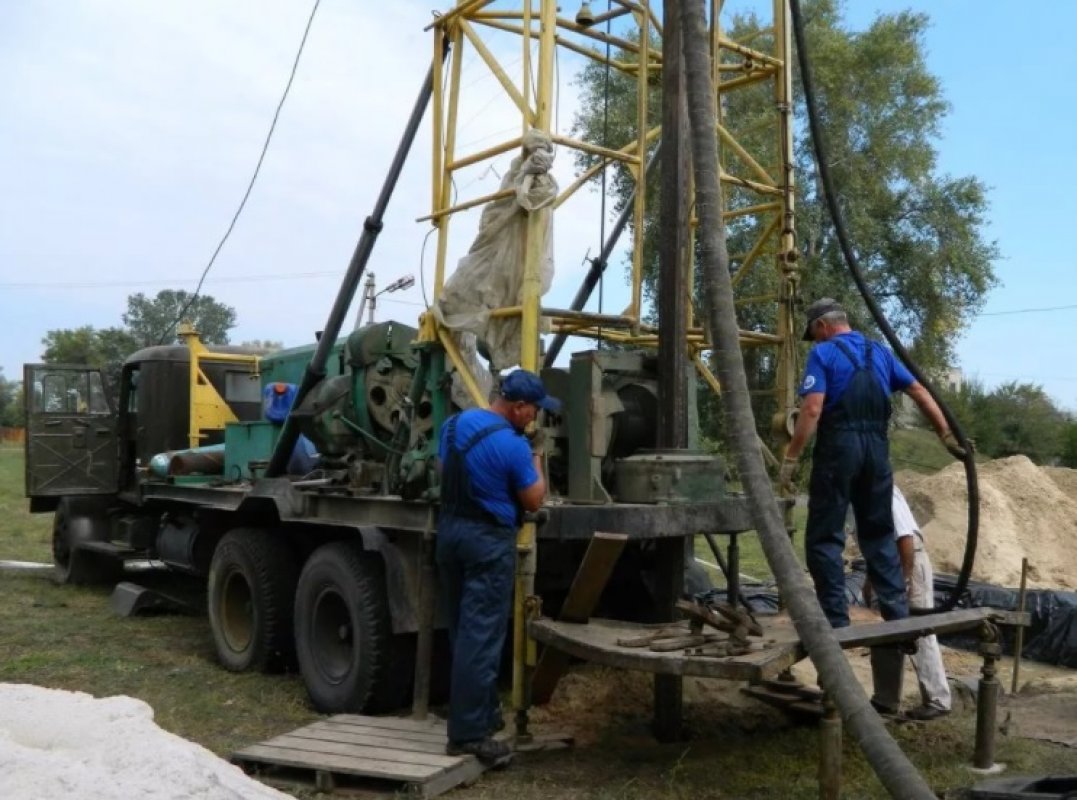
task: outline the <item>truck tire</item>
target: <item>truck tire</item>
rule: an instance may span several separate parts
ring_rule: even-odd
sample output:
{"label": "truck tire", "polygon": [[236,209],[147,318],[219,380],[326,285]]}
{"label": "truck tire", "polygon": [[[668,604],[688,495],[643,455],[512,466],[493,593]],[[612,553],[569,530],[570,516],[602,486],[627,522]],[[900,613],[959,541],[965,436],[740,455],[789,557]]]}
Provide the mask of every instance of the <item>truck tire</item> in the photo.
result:
{"label": "truck tire", "polygon": [[397,641],[392,632],[387,600],[384,566],[380,558],[362,551],[358,545],[347,542],[334,542],[317,549],[307,561],[300,576],[295,605],[296,650],[300,670],[314,708],[323,713],[376,712],[398,708],[405,700],[411,676],[406,663],[399,663]]}
{"label": "truck tire", "polygon": [[253,670],[269,672],[285,669],[294,663],[292,610],[298,573],[295,556],[284,537],[265,529],[238,528],[226,534],[215,549],[210,566],[208,585],[208,613],[218,659],[225,668],[234,672]]}
{"label": "truck tire", "polygon": [[109,536],[107,506],[104,501],[96,498],[65,497],[60,499],[54,515],[52,543],[54,565],[53,578],[57,584],[88,585],[101,585],[114,584],[121,579],[123,572],[123,560],[106,555],[81,549],[80,543],[91,541],[107,541]]}

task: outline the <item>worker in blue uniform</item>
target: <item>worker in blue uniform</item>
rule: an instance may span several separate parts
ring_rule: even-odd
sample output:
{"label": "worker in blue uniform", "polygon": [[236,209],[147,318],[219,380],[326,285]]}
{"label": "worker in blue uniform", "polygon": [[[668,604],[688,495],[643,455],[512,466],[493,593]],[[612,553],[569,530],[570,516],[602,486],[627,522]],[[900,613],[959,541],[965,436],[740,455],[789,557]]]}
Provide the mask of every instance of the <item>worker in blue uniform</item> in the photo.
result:
{"label": "worker in blue uniform", "polygon": [[[887,430],[891,410],[890,395],[900,390],[908,395],[930,421],[945,447],[958,459],[965,455],[934,399],[889,349],[850,328],[845,310],[834,300],[826,297],[809,305],[804,340],[816,342],[809,356],[799,394],[802,400],[794,432],[778,475],[780,484],[790,490],[797,462],[812,435],[816,434],[809,488],[809,506],[805,545],[807,563],[822,609],[833,627],[849,626],[843,564],[846,512],[852,504],[860,548],[885,621],[908,617],[908,600],[894,533],[892,510],[893,478],[889,457]],[[890,660],[902,661],[902,651],[892,648],[872,648],[873,671],[894,673],[878,667]]]}
{"label": "worker in blue uniform", "polygon": [[561,403],[547,394],[540,378],[532,372],[518,369],[505,377],[489,409],[469,409],[449,419],[442,429],[439,450],[441,466],[441,506],[437,529],[436,554],[440,583],[448,609],[452,660],[447,754],[472,754],[491,767],[509,762],[511,748],[491,735],[503,726],[496,684],[511,605],[515,559],[515,538],[524,512],[537,510],[545,497],[546,485],[542,473],[542,438],[522,435],[541,409],[558,414]]}

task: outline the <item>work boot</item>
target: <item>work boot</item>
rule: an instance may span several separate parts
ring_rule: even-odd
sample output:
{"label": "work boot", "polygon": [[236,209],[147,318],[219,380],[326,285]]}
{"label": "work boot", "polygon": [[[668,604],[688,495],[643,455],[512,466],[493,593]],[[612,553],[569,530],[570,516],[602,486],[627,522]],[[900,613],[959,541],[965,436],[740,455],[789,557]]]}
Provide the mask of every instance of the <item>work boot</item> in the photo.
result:
{"label": "work boot", "polygon": [[900,710],[897,708],[890,707],[878,702],[874,699],[871,699],[870,702],[872,707],[879,715],[885,719],[897,719],[900,715]]}
{"label": "work boot", "polygon": [[943,709],[936,706],[928,705],[921,705],[906,711],[905,716],[908,720],[921,721],[931,721],[947,715],[950,713],[949,709]]}
{"label": "work boot", "polygon": [[513,754],[512,750],[507,743],[488,737],[484,739],[465,742],[449,742],[446,748],[446,753],[451,756],[472,755],[488,767],[495,767],[507,765],[511,761]]}

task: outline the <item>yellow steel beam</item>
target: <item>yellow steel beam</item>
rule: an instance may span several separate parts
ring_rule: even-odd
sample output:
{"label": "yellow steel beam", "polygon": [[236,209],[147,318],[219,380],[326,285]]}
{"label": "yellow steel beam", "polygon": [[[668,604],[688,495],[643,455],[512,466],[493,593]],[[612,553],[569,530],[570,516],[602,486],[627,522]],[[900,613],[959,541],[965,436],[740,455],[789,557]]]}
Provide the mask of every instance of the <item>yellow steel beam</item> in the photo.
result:
{"label": "yellow steel beam", "polygon": [[771,202],[757,205],[743,207],[723,212],[723,218],[728,220],[745,216],[750,216],[761,215],[768,212],[779,211],[783,208],[781,202]]}
{"label": "yellow steel beam", "polygon": [[[460,84],[463,55],[463,35],[459,27],[453,27],[451,31],[452,51],[452,60],[449,91],[449,103],[443,149],[440,164],[453,163],[455,151]],[[434,212],[438,232],[434,284],[434,297],[438,298],[444,285],[448,242],[449,224],[452,216],[439,212],[449,207],[452,185],[451,176],[441,171],[439,175],[440,194]],[[440,94],[435,94],[435,99],[439,98]]]}
{"label": "yellow steel beam", "polygon": [[484,408],[488,405],[486,397],[480,388],[458,348],[449,330],[439,325],[436,328],[438,338],[446,354],[460,378],[470,397],[477,407]]}
{"label": "yellow steel beam", "polygon": [[[578,44],[569,39],[558,36],[555,40],[559,46],[599,63],[608,64],[619,71],[628,74],[635,74],[634,66],[613,58],[607,59],[595,50]],[[523,36],[526,28],[485,18],[471,20],[477,24],[487,27]],[[536,38],[538,34],[532,34],[532,38]]]}
{"label": "yellow steel beam", "polygon": [[[575,181],[559,194],[553,205],[554,211],[592,178],[610,164],[615,159],[609,158],[601,158],[598,162],[580,174]],[[647,146],[661,134],[661,126],[655,126],[648,131],[646,135]],[[638,149],[638,142],[634,141],[615,151],[624,155],[634,149]],[[632,162],[638,168],[638,164],[635,164],[636,159],[633,155]],[[635,169],[632,174],[635,175]]]}
{"label": "yellow steel beam", "polygon": [[758,83],[768,80],[773,77],[775,71],[771,69],[754,70],[743,76],[723,81],[719,85],[720,92],[727,92],[741,87]]}
{"label": "yellow steel beam", "polygon": [[773,185],[776,183],[774,179],[750,154],[723,125],[719,124],[717,127],[717,131],[722,142],[728,146],[738,157],[747,166],[766,184]]}
{"label": "yellow steel beam", "polygon": [[745,257],[740,266],[731,278],[731,282],[734,288],[738,285],[748,272],[755,260],[762,251],[767,241],[779,227],[781,222],[780,218],[774,217],[770,222],[763,230],[750,251]]}
{"label": "yellow steel beam", "polygon": [[460,28],[472,46],[486,64],[507,94],[524,116],[525,125],[533,124],[534,119],[534,112],[529,108],[527,99],[520,92],[481,38],[477,36],[473,28],[467,21],[462,18],[459,22]]}
{"label": "yellow steel beam", "polygon": [[642,142],[636,141],[637,154],[629,154],[619,150],[615,150],[557,134],[552,134],[551,137],[554,142],[574,149],[600,156],[609,160],[614,160],[637,166],[642,162],[639,152],[644,154],[642,158],[646,158],[646,138]]}
{"label": "yellow steel beam", "polygon": [[[632,255],[632,288],[629,315],[639,320],[642,312],[642,242],[644,227],[647,188],[646,171],[641,168],[636,173],[636,190],[634,202],[634,241]],[[641,68],[637,77],[637,132],[641,133],[648,129],[649,64],[650,60],[649,37],[647,33],[647,14],[649,7],[648,1],[644,0],[641,13],[636,11],[635,16],[641,32],[639,46],[639,64]],[[647,154],[645,136],[638,135],[637,163],[641,165],[645,163]]]}
{"label": "yellow steel beam", "polygon": [[449,172],[457,171],[466,167],[497,156],[516,148],[520,146],[522,142],[522,137],[516,137],[505,142],[467,156],[459,158],[446,165],[445,170]]}
{"label": "yellow steel beam", "polygon": [[515,195],[515,189],[505,189],[460,203],[456,205],[443,208],[431,214],[416,218],[416,222],[422,222],[432,220],[440,220],[452,214],[494,201],[511,197]]}

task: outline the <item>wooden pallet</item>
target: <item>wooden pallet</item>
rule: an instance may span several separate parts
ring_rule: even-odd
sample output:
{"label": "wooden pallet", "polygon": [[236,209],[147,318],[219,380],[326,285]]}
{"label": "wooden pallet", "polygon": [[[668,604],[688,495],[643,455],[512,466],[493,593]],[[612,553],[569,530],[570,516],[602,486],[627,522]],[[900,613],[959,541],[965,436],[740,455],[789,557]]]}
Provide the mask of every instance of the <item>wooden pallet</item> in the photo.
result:
{"label": "wooden pallet", "polygon": [[448,756],[445,752],[447,738],[445,721],[432,718],[421,722],[407,718],[345,715],[331,717],[267,741],[250,746],[233,754],[232,761],[250,772],[272,778],[295,776],[313,783],[319,790],[328,791],[345,785],[401,791],[423,798],[434,797],[480,776],[486,768],[473,756]]}

